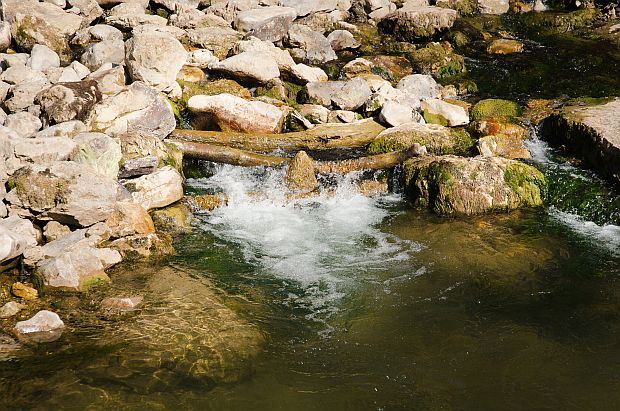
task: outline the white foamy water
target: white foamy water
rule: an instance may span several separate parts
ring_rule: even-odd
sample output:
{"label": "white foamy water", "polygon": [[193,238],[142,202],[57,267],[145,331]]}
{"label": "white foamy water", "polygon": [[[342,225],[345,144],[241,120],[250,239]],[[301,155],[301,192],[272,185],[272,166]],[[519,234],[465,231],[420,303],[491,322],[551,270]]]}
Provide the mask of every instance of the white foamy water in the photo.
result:
{"label": "white foamy water", "polygon": [[385,203],[401,200],[397,197],[369,198],[356,191],[355,175],[349,175],[338,182],[336,189],[308,199],[289,200],[282,182],[284,171],[277,171],[219,165],[211,178],[190,180],[189,185],[199,188],[224,192],[228,197],[228,205],[216,210],[205,217],[203,228],[223,240],[236,244],[242,250],[245,260],[257,267],[258,275],[268,275],[283,280],[292,286],[289,300],[293,303],[310,309],[313,316],[325,317],[338,308],[334,303],[356,284],[372,277],[373,272],[385,270],[388,264],[407,260],[420,249],[419,245],[382,232],[377,226],[391,213]]}
{"label": "white foamy water", "polygon": [[[576,214],[562,211],[552,206],[549,209],[549,215],[557,221],[569,227],[571,231],[585,240],[589,241],[595,245],[610,251],[615,255],[620,255],[620,226],[609,224],[600,225],[586,219]],[[526,145],[532,156],[532,159],[537,163],[549,169],[560,170],[572,178],[587,180],[592,178],[585,174],[583,170],[580,170],[569,163],[558,163],[552,160],[552,149],[547,143],[541,140],[533,133],[535,137],[527,141]]]}

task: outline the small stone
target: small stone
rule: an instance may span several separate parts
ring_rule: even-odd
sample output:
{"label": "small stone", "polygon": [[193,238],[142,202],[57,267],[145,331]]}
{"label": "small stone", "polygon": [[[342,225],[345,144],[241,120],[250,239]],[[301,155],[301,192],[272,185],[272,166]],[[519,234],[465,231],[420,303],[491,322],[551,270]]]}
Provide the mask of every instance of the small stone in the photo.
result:
{"label": "small stone", "polygon": [[523,52],[524,44],[518,40],[504,39],[497,39],[491,42],[487,48],[487,53],[492,54],[503,55]]}
{"label": "small stone", "polygon": [[26,307],[25,305],[14,301],[10,301],[3,305],[0,309],[0,319],[4,319],[9,318],[15,315],[20,312],[20,311]]}
{"label": "small stone", "polygon": [[318,181],[317,181],[314,169],[314,161],[307,155],[305,151],[299,151],[290,162],[285,177],[285,181],[288,188],[294,191],[309,192],[315,190],[318,186]]}
{"label": "small stone", "polygon": [[14,296],[30,301],[38,299],[38,291],[34,288],[20,282],[12,283],[11,292]]}
{"label": "small stone", "polygon": [[[446,121],[444,125],[448,125],[452,127],[469,124],[469,117],[466,110],[462,107],[458,105],[445,102],[445,101],[437,99],[426,99],[421,104],[421,109],[424,111],[425,121],[440,124]],[[436,117],[438,121],[430,121]]]}
{"label": "small stone", "polygon": [[350,49],[355,49],[360,48],[361,44],[349,31],[343,30],[335,30],[328,35],[327,39],[330,43],[333,50],[338,51]]}
{"label": "small stone", "polygon": [[52,68],[60,67],[60,59],[57,53],[48,47],[40,44],[37,44],[32,47],[30,58],[28,60],[27,65],[33,69],[33,70],[46,71]]}
{"label": "small stone", "polygon": [[105,298],[101,303],[101,309],[107,314],[122,314],[128,312],[135,311],[141,304],[144,298],[140,296],[136,296],[134,297],[113,297]]}
{"label": "small stone", "polygon": [[154,173],[130,180],[124,182],[124,186],[129,190],[135,202],[140,205],[146,210],[165,207],[183,198],[183,179],[179,172],[170,166],[166,166],[158,170]]}
{"label": "small stone", "polygon": [[42,342],[49,342],[57,340],[62,334],[64,327],[64,323],[56,313],[45,310],[40,311],[27,321],[19,321],[15,326],[14,331],[20,341],[41,343]]}
{"label": "small stone", "polygon": [[46,242],[50,242],[58,239],[71,232],[71,229],[67,226],[63,225],[55,221],[51,221],[46,224],[43,232]]}

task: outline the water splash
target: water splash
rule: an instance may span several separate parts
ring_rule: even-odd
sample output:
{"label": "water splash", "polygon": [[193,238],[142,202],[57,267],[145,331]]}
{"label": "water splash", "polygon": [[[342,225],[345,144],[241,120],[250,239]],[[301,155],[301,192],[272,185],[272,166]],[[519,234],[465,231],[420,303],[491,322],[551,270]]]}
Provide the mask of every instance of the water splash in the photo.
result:
{"label": "water splash", "polygon": [[211,192],[224,192],[228,198],[228,205],[204,216],[203,228],[222,240],[233,243],[241,250],[246,261],[257,267],[257,275],[265,275],[286,282],[289,293],[288,303],[307,310],[310,319],[326,319],[338,310],[337,302],[359,283],[372,280],[373,272],[384,270],[387,263],[407,260],[420,249],[420,245],[383,232],[376,227],[392,213],[393,205],[401,201],[400,196],[386,196],[379,198],[370,198],[358,193],[356,182],[360,175],[352,174],[339,178],[334,189],[326,190],[319,195],[304,199],[290,199],[282,182],[284,171],[258,168],[245,168],[222,165],[217,167],[210,178],[194,179],[187,181],[194,188]]}

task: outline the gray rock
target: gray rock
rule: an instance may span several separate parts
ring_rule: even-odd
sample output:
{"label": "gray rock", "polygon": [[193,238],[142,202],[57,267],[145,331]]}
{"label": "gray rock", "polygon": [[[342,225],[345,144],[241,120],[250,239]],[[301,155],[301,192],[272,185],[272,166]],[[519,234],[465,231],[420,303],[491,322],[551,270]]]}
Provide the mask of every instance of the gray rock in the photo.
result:
{"label": "gray rock", "polygon": [[497,14],[495,15],[503,14],[508,12],[510,8],[509,1],[507,0],[478,0],[478,4],[480,8],[480,12],[484,14]]}
{"label": "gray rock", "polygon": [[20,64],[15,64],[6,69],[1,75],[2,80],[7,83],[12,85],[16,85],[27,82],[39,80],[46,80],[46,76],[41,72]]}
{"label": "gray rock", "polygon": [[307,104],[303,104],[299,106],[299,111],[304,117],[312,122],[312,123],[317,124],[328,123],[328,117],[330,113],[329,109],[325,107],[320,105]]}
{"label": "gray rock", "polygon": [[25,342],[41,343],[54,341],[60,338],[65,327],[63,322],[57,314],[53,312],[45,310],[41,310],[31,318],[29,320],[17,322],[13,330],[19,340]]}
{"label": "gray rock", "polygon": [[5,121],[4,125],[8,128],[16,132],[21,136],[26,138],[35,136],[42,126],[41,120],[36,116],[28,112],[19,112],[12,114],[8,115]]}
{"label": "gray rock", "polygon": [[452,27],[457,17],[457,11],[450,9],[431,6],[416,6],[414,7],[404,7],[389,14],[381,20],[379,26],[382,31],[395,36],[400,39],[407,41],[415,41],[421,39],[429,38]]}
{"label": "gray rock", "polygon": [[[266,83],[280,76],[280,73],[277,61],[270,54],[249,51],[231,57],[217,63],[211,64],[208,69],[223,73],[238,80],[263,83]],[[261,65],[256,63],[261,61]]]}
{"label": "gray rock", "polygon": [[296,65],[288,50],[284,50],[277,47],[270,41],[263,41],[255,37],[251,37],[247,40],[241,41],[235,44],[233,50],[236,55],[245,52],[253,52],[266,54],[272,57],[277,63],[280,70],[289,70]]}
{"label": "gray rock", "polygon": [[411,105],[399,103],[395,101],[388,101],[382,106],[379,118],[384,123],[393,127],[412,122],[419,123],[425,123],[420,113],[414,109]]}
{"label": "gray rock", "polygon": [[82,121],[76,120],[61,123],[44,129],[38,132],[35,137],[37,138],[58,137],[67,137],[71,138],[80,133],[87,131],[86,125]]}
{"label": "gray rock", "polygon": [[191,44],[209,50],[219,59],[223,59],[227,57],[230,51],[238,41],[242,39],[243,35],[229,27],[204,27],[200,28],[187,30],[188,37]]}
{"label": "gray rock", "polygon": [[335,30],[327,36],[327,40],[329,41],[331,46],[334,51],[338,51],[350,49],[356,49],[360,47],[361,43],[355,39],[353,35],[349,31],[343,30]]}
{"label": "gray rock", "polygon": [[71,231],[70,228],[55,221],[51,221],[46,224],[43,232],[46,242],[54,241],[72,232]]}
{"label": "gray rock", "polygon": [[124,90],[126,83],[125,72],[122,66],[118,66],[114,67],[110,64],[104,64],[96,71],[87,76],[87,80],[93,80],[97,82],[99,91],[104,95],[114,95]]}
{"label": "gray rock", "polygon": [[260,39],[275,42],[280,41],[288,31],[297,15],[295,9],[288,7],[271,6],[252,9],[240,12],[236,17],[234,26],[238,31],[249,34]]}
{"label": "gray rock", "polygon": [[116,40],[104,40],[100,42],[89,44],[79,61],[92,71],[99,69],[103,64],[108,63],[117,64],[119,65],[124,64],[125,56],[125,45],[123,41],[114,39]]}
{"label": "gray rock", "polygon": [[146,210],[165,207],[183,198],[183,180],[179,172],[170,166],[166,166],[153,173],[146,175],[124,182],[124,186],[129,190],[135,202],[139,204]]}
{"label": "gray rock", "polygon": [[334,10],[338,8],[339,2],[338,0],[280,0],[279,3],[281,6],[290,7],[294,8],[296,12],[297,16],[301,17],[306,16],[320,12],[329,12]]}
{"label": "gray rock", "polygon": [[439,98],[441,95],[441,88],[433,78],[431,75],[417,74],[414,74],[403,77],[395,87],[399,90],[405,93],[409,96],[419,101],[431,98]]}
{"label": "gray rock", "polygon": [[287,43],[290,47],[297,48],[300,52],[299,57],[310,64],[320,64],[337,59],[337,55],[332,48],[328,39],[320,33],[315,31],[304,25],[298,24],[294,24],[288,32]]}
{"label": "gray rock", "polygon": [[335,107],[342,110],[356,110],[365,104],[372,94],[371,90],[367,83],[362,79],[358,77],[349,81],[339,81],[317,82],[307,83],[307,89],[310,100],[327,107]]}
{"label": "gray rock", "polygon": [[127,41],[125,49],[126,56],[125,57],[130,76],[135,81],[141,81],[150,86],[160,91],[165,89],[170,86],[175,82],[177,75],[187,60],[187,53],[179,41],[171,35],[153,30],[148,30],[136,33],[135,30],[133,37]]}
{"label": "gray rock", "polygon": [[11,26],[9,22],[5,21],[0,21],[0,52],[4,52],[10,47],[12,39],[11,30]]}
{"label": "gray rock", "polygon": [[139,177],[140,176],[150,174],[156,171],[158,166],[159,160],[156,156],[148,155],[146,156],[128,159],[124,161],[119,173],[119,178],[124,178],[122,179]]}
{"label": "gray rock", "polygon": [[162,139],[168,136],[176,126],[176,121],[172,109],[166,100],[151,88],[140,82],[135,82],[115,95],[105,99],[93,107],[87,121],[93,131],[103,132],[114,137],[126,133],[142,133],[155,135]]}
{"label": "gray rock", "polygon": [[34,70],[45,71],[52,68],[60,67],[60,58],[57,53],[48,47],[44,45],[39,44],[35,44],[32,48],[30,57],[28,60],[27,65]]}
{"label": "gray rock", "polygon": [[229,23],[232,23],[240,12],[251,9],[258,8],[259,6],[259,0],[212,0],[210,6],[205,10],[209,13],[212,13],[222,18]]}
{"label": "gray rock", "polygon": [[9,301],[1,307],[0,308],[0,319],[4,319],[9,318],[14,316],[27,306],[24,305],[14,301]]}
{"label": "gray rock", "polygon": [[427,99],[421,102],[421,109],[425,112],[443,117],[447,122],[449,126],[452,127],[469,124],[469,116],[466,110],[461,106],[449,103],[439,99]]}
{"label": "gray rock", "polygon": [[74,120],[84,120],[90,111],[101,99],[101,94],[99,91],[97,82],[93,80],[85,80],[79,82],[59,83],[50,87],[37,95],[36,100],[40,105],[42,110],[50,121],[57,123]]}
{"label": "gray rock", "polygon": [[84,18],[83,22],[83,26],[86,26],[98,18],[103,15],[103,10],[99,5],[96,0],[66,0],[72,7],[79,9],[79,15]]}
{"label": "gray rock", "polygon": [[139,26],[149,24],[164,26],[167,26],[167,20],[162,17],[145,13],[145,7],[137,3],[130,2],[132,3],[123,3],[113,7],[109,14],[105,19],[106,23],[122,29],[130,29]]}
{"label": "gray rock", "polygon": [[285,117],[284,112],[277,107],[260,101],[248,101],[239,97],[224,93],[219,95],[211,96],[198,95],[190,98],[187,103],[189,110],[195,113],[206,113],[210,115],[220,128],[224,131],[255,132],[277,133],[281,131],[282,125]]}
{"label": "gray rock", "polygon": [[47,166],[31,165],[21,168],[14,173],[12,178],[17,189],[13,189],[7,194],[6,199],[12,210],[19,215],[28,216],[34,216],[38,219],[44,221],[55,220],[70,226],[89,226],[104,220],[113,212],[115,203],[127,197],[127,194],[116,181],[96,173],[87,166],[69,161],[53,162]]}
{"label": "gray rock", "polygon": [[77,153],[77,145],[72,139],[65,137],[49,137],[45,138],[24,139],[21,141],[15,142],[14,151],[17,158],[30,163],[43,164],[50,164],[56,161],[67,161]]}
{"label": "gray rock", "polygon": [[328,76],[321,68],[317,67],[311,67],[301,63],[295,65],[290,69],[290,73],[293,77],[298,82],[305,84],[309,82],[317,82],[328,81]]}
{"label": "gray rock", "polygon": [[73,157],[73,161],[87,165],[99,174],[115,179],[117,178],[119,171],[119,163],[122,158],[121,146],[113,139],[107,135],[102,133],[83,133],[76,136],[74,139],[78,146],[78,153]]}
{"label": "gray rock", "polygon": [[33,105],[36,97],[40,92],[50,86],[50,83],[46,78],[22,82],[11,87],[10,91],[11,97],[5,101],[5,106],[12,112],[16,112],[26,110]]}
{"label": "gray rock", "polygon": [[11,23],[12,34],[17,44],[23,49],[31,50],[35,44],[43,44],[56,52],[62,61],[70,62],[71,52],[68,42],[69,38],[80,29],[83,18],[77,15],[65,12],[62,8],[52,4],[40,2],[33,0],[4,0],[3,5],[4,20]]}
{"label": "gray rock", "polygon": [[29,220],[20,218],[16,216],[0,219],[0,263],[15,258],[22,254],[26,249],[37,246],[37,232],[33,225]]}

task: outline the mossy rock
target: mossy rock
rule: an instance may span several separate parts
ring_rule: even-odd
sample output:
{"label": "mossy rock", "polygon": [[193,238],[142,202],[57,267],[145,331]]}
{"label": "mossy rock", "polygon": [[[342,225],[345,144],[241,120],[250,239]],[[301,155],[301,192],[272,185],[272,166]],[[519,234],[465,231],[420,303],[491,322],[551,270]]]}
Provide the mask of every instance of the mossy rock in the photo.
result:
{"label": "mossy rock", "polygon": [[180,80],[178,81],[182,88],[183,94],[180,101],[182,110],[186,107],[188,99],[196,95],[205,95],[210,96],[225,93],[231,94],[243,98],[250,99],[251,95],[250,91],[235,81],[227,79],[219,79],[217,80],[206,80],[198,82],[187,82]]}
{"label": "mossy rock", "polygon": [[282,82],[282,86],[277,85],[271,86],[262,86],[257,88],[255,92],[255,96],[263,96],[282,101],[287,105],[291,107],[296,107],[299,105],[297,98],[300,91],[305,87],[291,82]]}
{"label": "mossy rock", "polygon": [[485,119],[494,119],[508,121],[513,121],[522,114],[521,107],[516,103],[508,100],[496,99],[486,99],[478,102],[472,109],[470,113],[470,117],[474,121]]}
{"label": "mossy rock", "polygon": [[368,147],[368,153],[372,155],[386,153],[404,149],[416,143],[422,145],[426,146],[428,152],[437,155],[452,154],[466,156],[471,155],[475,146],[475,142],[465,130],[461,129],[454,129],[432,124],[406,124],[394,128],[388,129],[381,133],[377,137]]}
{"label": "mossy rock", "polygon": [[430,43],[425,47],[410,53],[407,56],[415,72],[423,74],[430,74],[439,79],[446,79],[452,77],[461,75],[467,72],[466,66],[463,56],[454,53],[451,47],[448,43],[444,42],[443,44],[437,43]]}
{"label": "mossy rock", "polygon": [[544,34],[552,34],[565,33],[585,28],[594,24],[601,16],[600,10],[596,8],[588,8],[566,13],[550,12],[533,12],[521,14],[516,21],[527,30],[535,30]]}
{"label": "mossy rock", "polygon": [[426,123],[431,124],[436,124],[444,126],[448,126],[449,125],[449,121],[444,117],[439,114],[431,113],[427,110],[423,110],[423,116]]}
{"label": "mossy rock", "polygon": [[158,230],[174,233],[191,231],[194,218],[190,208],[187,204],[181,203],[177,203],[165,208],[153,211],[151,214],[153,222]]}

